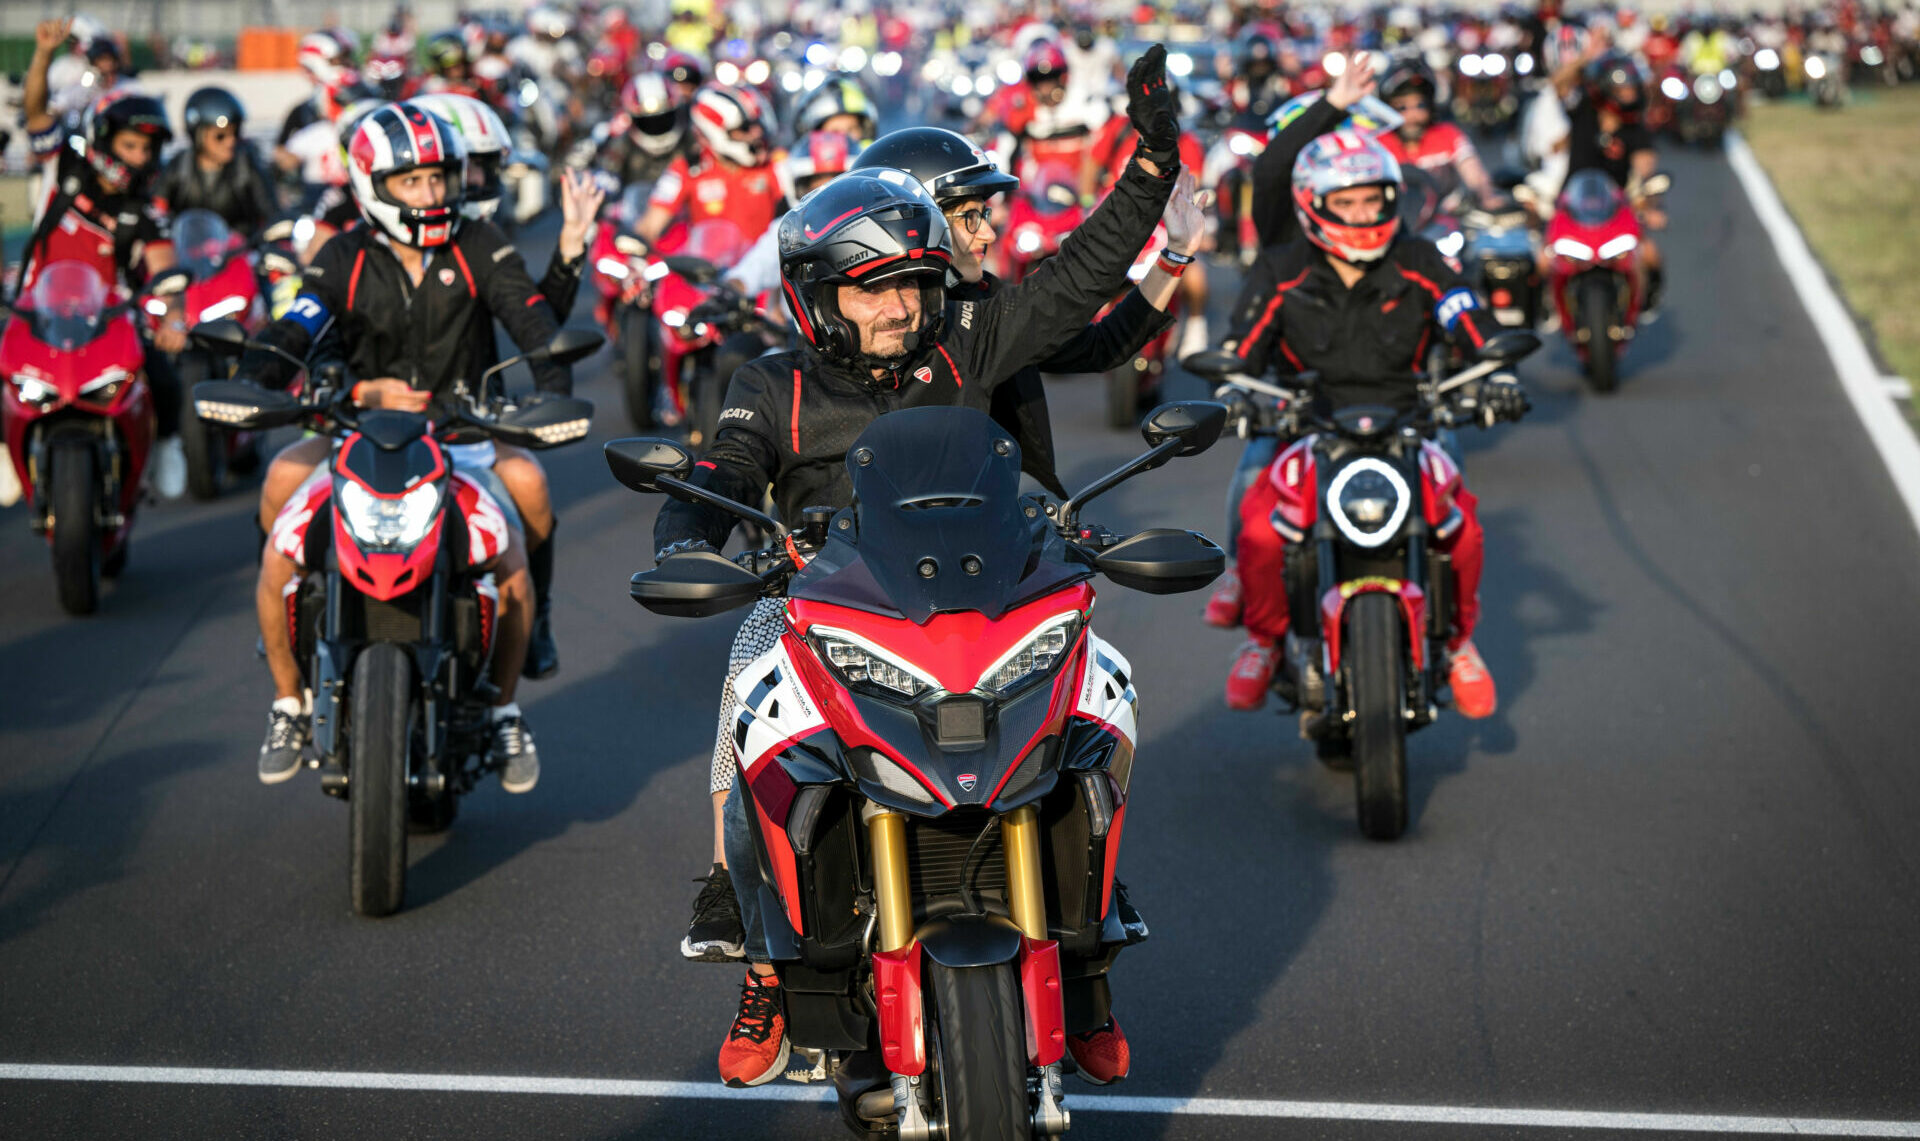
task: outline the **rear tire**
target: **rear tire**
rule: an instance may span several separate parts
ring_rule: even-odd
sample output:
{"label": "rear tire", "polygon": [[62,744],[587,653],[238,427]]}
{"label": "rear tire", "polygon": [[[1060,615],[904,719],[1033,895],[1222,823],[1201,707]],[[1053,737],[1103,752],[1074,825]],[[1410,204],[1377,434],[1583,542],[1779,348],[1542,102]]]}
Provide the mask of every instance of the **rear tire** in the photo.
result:
{"label": "rear tire", "polygon": [[211,500],[219,495],[225,484],[227,437],[225,431],[201,420],[193,411],[192,394],[195,385],[209,378],[209,363],[204,355],[195,352],[180,355],[177,366],[180,386],[187,402],[180,419],[179,433],[186,459],[188,492],[195,500]]}
{"label": "rear tire", "polygon": [[1345,658],[1350,697],[1356,715],[1352,729],[1352,748],[1359,827],[1370,840],[1397,840],[1407,826],[1405,738],[1405,634],[1397,600],[1391,594],[1371,593],[1357,596],[1348,607]]}
{"label": "rear tire", "polygon": [[1590,386],[1595,393],[1606,394],[1614,392],[1617,386],[1617,345],[1610,335],[1613,316],[1611,291],[1597,282],[1591,282],[1581,291],[1579,320],[1587,335],[1587,374]]}
{"label": "rear tire", "polygon": [[371,917],[387,916],[400,909],[404,894],[408,800],[407,782],[411,744],[412,668],[406,652],[396,644],[377,643],[363,650],[353,669],[349,716],[350,894],[354,913]]}
{"label": "rear tire", "polygon": [[52,512],[51,554],[60,604],[69,615],[88,615],[97,609],[101,569],[100,544],[96,520],[99,490],[96,455],[90,443],[68,443],[53,450],[49,500]]}
{"label": "rear tire", "polygon": [[649,431],[655,427],[654,402],[658,378],[658,362],[654,359],[651,314],[650,310],[628,305],[622,308],[619,327],[619,345],[621,356],[622,394],[629,419],[636,428]]}
{"label": "rear tire", "polygon": [[944,1117],[949,1141],[1028,1141],[1032,1131],[1026,1081],[1025,1013],[1011,964],[971,968],[948,968],[928,961],[929,987],[938,1019],[931,1031],[938,1034],[940,1110]]}

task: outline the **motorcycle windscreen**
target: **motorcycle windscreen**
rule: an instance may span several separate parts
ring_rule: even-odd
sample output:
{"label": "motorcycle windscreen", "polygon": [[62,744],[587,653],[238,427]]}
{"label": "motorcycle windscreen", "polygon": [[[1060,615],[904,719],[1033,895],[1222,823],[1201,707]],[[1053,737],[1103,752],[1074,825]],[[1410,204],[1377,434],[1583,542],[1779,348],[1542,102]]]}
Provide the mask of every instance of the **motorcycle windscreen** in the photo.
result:
{"label": "motorcycle windscreen", "polygon": [[[1034,530],[1019,501],[1021,455],[1016,442],[985,413],[960,406],[901,409],[876,419],[857,439],[846,460],[855,497],[856,547],[861,563],[881,592],[904,617],[923,625],[935,612],[976,611],[996,619],[1029,590],[1021,587],[1038,551]],[[805,575],[793,584],[795,597],[810,597]]]}
{"label": "motorcycle windscreen", "polygon": [[1603,171],[1589,169],[1575,173],[1569,179],[1561,198],[1561,207],[1573,221],[1583,226],[1594,227],[1606,224],[1623,205],[1623,194]]}
{"label": "motorcycle windscreen", "polygon": [[108,294],[107,285],[91,265],[66,259],[49,264],[38,274],[27,300],[34,337],[58,351],[71,352],[92,341],[103,330]]}
{"label": "motorcycle windscreen", "polygon": [[216,213],[203,209],[192,209],[181,214],[174,223],[172,232],[174,245],[180,266],[191,272],[196,282],[205,282],[218,274],[233,250],[232,234],[226,223]]}

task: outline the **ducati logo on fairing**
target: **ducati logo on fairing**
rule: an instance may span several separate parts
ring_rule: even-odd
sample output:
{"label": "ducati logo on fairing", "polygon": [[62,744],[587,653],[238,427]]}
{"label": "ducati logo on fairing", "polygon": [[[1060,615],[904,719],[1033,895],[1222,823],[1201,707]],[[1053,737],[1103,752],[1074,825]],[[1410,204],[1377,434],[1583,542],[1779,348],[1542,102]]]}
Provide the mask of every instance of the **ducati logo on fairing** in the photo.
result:
{"label": "ducati logo on fairing", "polygon": [[443,268],[438,272],[438,276],[444,286],[451,286],[454,282],[455,276],[454,271],[450,268]]}
{"label": "ducati logo on fairing", "polygon": [[977,775],[971,773],[959,774],[958,781],[959,785],[964,792],[969,792],[973,791],[977,783]]}

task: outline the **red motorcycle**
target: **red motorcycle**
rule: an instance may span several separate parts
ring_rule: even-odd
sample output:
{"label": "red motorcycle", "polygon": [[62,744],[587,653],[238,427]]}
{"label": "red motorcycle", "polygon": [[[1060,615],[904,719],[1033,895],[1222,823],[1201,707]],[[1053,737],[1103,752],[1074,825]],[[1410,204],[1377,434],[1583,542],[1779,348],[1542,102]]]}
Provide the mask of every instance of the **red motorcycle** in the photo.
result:
{"label": "red motorcycle", "polygon": [[1078,196],[1079,175],[1076,169],[1060,163],[1039,165],[1032,177],[1023,177],[1019,190],[1010,196],[1007,240],[1001,242],[1002,276],[1011,282],[1018,282],[1034,267],[1057,252],[1063,239],[1079,225],[1085,216]]}
{"label": "red motorcycle", "polygon": [[[480,486],[455,470],[443,445],[457,434],[479,434],[524,448],[544,449],[584,438],[589,429],[593,405],[574,397],[549,397],[519,407],[500,396],[467,395],[462,407],[433,415],[356,408],[344,377],[324,377],[306,396],[266,390],[238,380],[202,382],[191,393],[197,416],[234,428],[258,430],[299,423],[339,440],[329,459],[328,476],[298,490],[299,537],[308,571],[291,584],[285,600],[289,633],[313,704],[311,765],[319,769],[323,791],[350,801],[349,884],[353,911],[377,917],[398,911],[404,898],[407,832],[445,830],[454,820],[457,795],[471,790],[487,773],[493,687],[489,679],[498,596],[491,574],[477,571],[503,550],[510,534],[505,518]],[[540,350],[499,363],[480,377],[475,390],[486,394],[490,377],[520,361],[581,359],[604,343],[594,331],[566,330]],[[230,319],[196,327],[193,338],[208,350],[266,348]]]}
{"label": "red motorcycle", "polygon": [[1112,901],[1136,738],[1136,697],[1126,659],[1089,629],[1095,574],[1152,594],[1199,590],[1224,569],[1224,552],[1198,533],[1161,528],[1122,538],[1078,519],[1082,505],[1134,475],[1212,445],[1226,418],[1221,405],[1197,402],[1160,407],[1142,429],[1152,449],[1060,505],[1020,495],[1019,448],[983,412],[957,407],[910,408],[876,418],[846,458],[856,503],[846,510],[809,509],[801,532],[685,481],[694,458],[667,440],[620,440],[605,448],[614,476],[629,488],[711,503],[778,536],[777,545],[730,560],[712,552],[677,555],[632,578],[631,596],[655,613],[697,617],[784,595],[786,633],[738,677],[737,765],[765,886],[769,949],[783,983],[789,1043],[807,1060],[806,1080],[835,1080],[846,1120],[860,1132],[957,1141],[1058,1135],[1069,1125],[1060,1090],[1067,1036],[1103,1025],[1110,1014],[1105,972],[1129,937]]}
{"label": "red motorcycle", "polygon": [[[1596,393],[1610,393],[1617,387],[1617,355],[1634,335],[1643,304],[1639,258],[1641,228],[1632,201],[1600,170],[1584,170],[1571,175],[1546,228],[1545,243],[1550,254],[1548,292],[1564,330],[1582,361],[1590,385]],[[1664,174],[1649,177],[1642,189],[1642,200],[1666,192],[1670,179]]]}
{"label": "red motorcycle", "polygon": [[[180,268],[192,275],[177,299],[156,298],[148,303],[149,313],[157,319],[168,314],[170,303],[178,303],[189,326],[228,318],[238,321],[249,334],[259,331],[268,319],[252,252],[218,215],[200,208],[183,212],[174,223],[173,237]],[[223,490],[229,472],[247,473],[259,466],[261,434],[227,430],[186,415],[179,429],[188,469],[188,490],[195,499],[213,499]],[[227,378],[230,364],[205,350],[191,346],[176,356],[174,364],[182,391],[190,393],[200,381]]]}
{"label": "red motorcycle", "polygon": [[[109,286],[91,266],[76,261],[59,261],[46,265],[0,337],[0,375],[6,378],[0,409],[8,451],[27,496],[32,529],[48,538],[60,604],[71,615],[89,614],[97,608],[100,577],[119,575],[127,558],[132,524],[155,431],[154,406],[144,373],[143,348],[132,303],[110,303]],[[163,274],[155,288],[178,283]]]}

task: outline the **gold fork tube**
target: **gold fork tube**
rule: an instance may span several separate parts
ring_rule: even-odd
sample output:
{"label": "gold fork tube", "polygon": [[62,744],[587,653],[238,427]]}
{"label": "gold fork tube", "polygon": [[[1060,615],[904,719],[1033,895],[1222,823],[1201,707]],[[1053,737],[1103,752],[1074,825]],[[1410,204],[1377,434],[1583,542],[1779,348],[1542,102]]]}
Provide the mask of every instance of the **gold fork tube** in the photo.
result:
{"label": "gold fork tube", "polygon": [[1043,940],[1049,938],[1040,864],[1040,844],[1037,808],[1028,805],[1016,809],[1001,818],[1001,829],[1006,863],[1008,900],[1014,922],[1030,939]]}
{"label": "gold fork tube", "polygon": [[892,952],[902,949],[912,941],[914,931],[905,835],[905,818],[901,814],[882,811],[872,813],[867,820],[873,861],[880,950]]}

